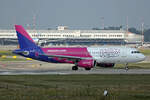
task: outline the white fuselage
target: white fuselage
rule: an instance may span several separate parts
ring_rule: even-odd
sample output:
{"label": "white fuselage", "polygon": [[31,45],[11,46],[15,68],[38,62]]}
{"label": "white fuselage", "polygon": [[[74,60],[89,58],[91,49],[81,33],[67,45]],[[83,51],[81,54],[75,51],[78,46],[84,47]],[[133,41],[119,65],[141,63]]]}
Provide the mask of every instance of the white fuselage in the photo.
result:
{"label": "white fuselage", "polygon": [[94,59],[99,63],[130,63],[142,61],[145,59],[145,56],[136,49],[135,48],[123,47],[107,46],[103,46],[98,48],[96,47],[88,47],[87,49],[89,53],[90,53],[93,58]]}

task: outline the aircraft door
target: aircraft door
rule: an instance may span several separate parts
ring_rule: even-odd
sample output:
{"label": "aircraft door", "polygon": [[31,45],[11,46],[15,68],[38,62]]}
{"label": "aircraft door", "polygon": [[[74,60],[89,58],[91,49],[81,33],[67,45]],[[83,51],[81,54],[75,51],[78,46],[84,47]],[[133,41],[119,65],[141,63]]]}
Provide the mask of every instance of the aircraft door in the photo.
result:
{"label": "aircraft door", "polygon": [[127,59],[127,53],[126,49],[122,49],[121,57],[123,61],[126,61]]}
{"label": "aircraft door", "polygon": [[122,49],[122,57],[125,57],[123,58],[127,57],[127,51],[124,49]]}

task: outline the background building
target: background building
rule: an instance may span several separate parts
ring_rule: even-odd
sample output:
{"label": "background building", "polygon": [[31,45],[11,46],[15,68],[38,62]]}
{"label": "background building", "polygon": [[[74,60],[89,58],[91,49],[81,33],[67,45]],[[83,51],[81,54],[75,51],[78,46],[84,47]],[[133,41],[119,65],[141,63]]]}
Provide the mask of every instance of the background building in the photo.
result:
{"label": "background building", "polygon": [[[104,44],[136,44],[141,43],[141,41],[143,37],[142,35],[138,35],[133,33],[128,32],[124,30],[69,30],[67,26],[60,26],[56,29],[58,30],[27,30],[27,31],[34,40],[34,41],[40,43],[42,46],[43,44],[50,45],[48,44],[55,45],[65,45],[63,44],[72,45],[90,45],[97,44],[95,45]],[[17,44],[17,40],[16,31],[14,30],[0,30],[0,44],[4,45],[8,45],[11,44],[15,45]]]}

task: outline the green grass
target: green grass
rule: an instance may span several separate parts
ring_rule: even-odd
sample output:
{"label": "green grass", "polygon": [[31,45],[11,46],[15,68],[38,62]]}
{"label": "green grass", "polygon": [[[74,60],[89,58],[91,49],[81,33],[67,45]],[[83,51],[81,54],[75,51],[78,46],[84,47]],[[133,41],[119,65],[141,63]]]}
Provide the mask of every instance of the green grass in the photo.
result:
{"label": "green grass", "polygon": [[13,54],[11,50],[0,50],[0,55],[3,55],[12,56],[17,54]]}
{"label": "green grass", "polygon": [[[149,100],[150,96],[150,75],[36,75],[38,76],[30,75],[23,75],[21,76],[0,76],[0,100]],[[105,97],[103,95],[103,91],[107,88],[109,95]]]}
{"label": "green grass", "polygon": [[[142,68],[146,69],[149,69],[150,67],[150,63],[148,62],[146,63],[129,63],[128,66],[130,69],[140,68],[144,69]],[[116,64],[114,68],[124,68],[125,65],[123,64]]]}
{"label": "green grass", "polygon": [[26,61],[26,59],[20,58],[14,58],[16,59],[12,58],[0,58],[0,61]]}
{"label": "green grass", "polygon": [[150,55],[150,49],[139,49],[139,51],[145,55]]}

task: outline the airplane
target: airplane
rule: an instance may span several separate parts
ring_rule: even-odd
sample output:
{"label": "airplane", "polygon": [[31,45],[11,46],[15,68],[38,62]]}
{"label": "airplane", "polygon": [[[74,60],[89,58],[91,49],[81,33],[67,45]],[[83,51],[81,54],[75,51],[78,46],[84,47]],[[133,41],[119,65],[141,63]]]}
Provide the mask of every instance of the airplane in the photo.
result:
{"label": "airplane", "polygon": [[122,46],[109,46],[91,47],[67,47],[43,48],[35,44],[35,43],[28,33],[26,31],[21,25],[15,25],[15,27],[18,39],[20,49],[17,49],[13,51],[13,53],[26,57],[41,61],[53,63],[65,63],[74,64],[74,67],[73,65],[72,70],[78,70],[79,67],[85,68],[85,70],[91,70],[89,69],[96,67],[94,66],[107,67],[114,67],[114,65],[120,63],[125,64],[125,68],[128,68],[127,64],[130,63],[143,61],[145,58],[145,56],[137,50],[138,49]]}

